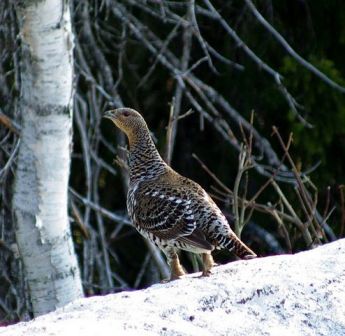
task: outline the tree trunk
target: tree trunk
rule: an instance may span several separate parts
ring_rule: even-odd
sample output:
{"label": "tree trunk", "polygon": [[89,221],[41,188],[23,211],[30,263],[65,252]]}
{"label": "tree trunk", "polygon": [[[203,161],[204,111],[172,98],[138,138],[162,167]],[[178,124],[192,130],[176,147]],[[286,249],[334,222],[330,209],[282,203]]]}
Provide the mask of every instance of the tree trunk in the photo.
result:
{"label": "tree trunk", "polygon": [[22,130],[14,190],[13,206],[17,224],[16,237],[30,291],[31,302],[35,316],[46,313],[64,305],[83,295],[78,265],[72,242],[67,211],[68,180],[70,169],[70,161],[72,126],[73,81],[73,45],[69,6],[65,0],[27,0],[19,3],[17,16],[19,20],[21,43],[21,98]]}

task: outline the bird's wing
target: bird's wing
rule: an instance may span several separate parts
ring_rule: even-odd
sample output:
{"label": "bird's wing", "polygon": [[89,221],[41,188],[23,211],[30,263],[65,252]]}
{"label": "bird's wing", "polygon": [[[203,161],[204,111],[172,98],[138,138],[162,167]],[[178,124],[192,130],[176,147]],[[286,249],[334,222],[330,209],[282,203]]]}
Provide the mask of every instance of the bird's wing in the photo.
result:
{"label": "bird's wing", "polygon": [[209,250],[212,250],[212,245],[206,241],[205,237],[199,229],[196,229],[196,222],[192,207],[192,200],[188,194],[188,190],[163,182],[158,183],[146,182],[141,182],[139,187],[135,193],[135,200],[133,208],[133,218],[136,225],[162,239],[168,240],[172,239],[182,241],[190,245]]}
{"label": "bird's wing", "polygon": [[135,194],[135,203],[133,209],[133,215],[135,223],[143,229],[152,233],[158,237],[164,239],[174,239],[191,234],[194,230],[196,226],[195,220],[190,207],[191,202],[188,198],[184,191],[179,188],[163,183],[142,182],[137,190]]}

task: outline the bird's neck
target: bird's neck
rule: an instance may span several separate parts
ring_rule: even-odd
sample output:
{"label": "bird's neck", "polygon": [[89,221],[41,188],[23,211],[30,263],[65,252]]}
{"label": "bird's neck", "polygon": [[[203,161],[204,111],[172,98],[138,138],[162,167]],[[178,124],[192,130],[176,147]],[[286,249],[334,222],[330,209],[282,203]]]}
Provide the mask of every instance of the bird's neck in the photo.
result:
{"label": "bird's neck", "polygon": [[161,157],[153,142],[148,129],[147,129],[136,132],[129,139],[129,147],[130,145],[129,157],[130,183],[134,184],[139,181],[153,179],[162,174],[165,173],[168,167]]}

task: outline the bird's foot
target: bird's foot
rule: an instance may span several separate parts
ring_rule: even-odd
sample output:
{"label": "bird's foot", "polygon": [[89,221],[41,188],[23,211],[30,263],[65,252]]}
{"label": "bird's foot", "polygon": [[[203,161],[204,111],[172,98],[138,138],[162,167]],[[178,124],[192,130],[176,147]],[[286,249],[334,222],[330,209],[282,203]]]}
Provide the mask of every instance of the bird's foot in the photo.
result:
{"label": "bird's foot", "polygon": [[215,263],[211,254],[209,253],[204,253],[203,255],[202,253],[203,263],[203,269],[201,277],[208,277],[212,274],[211,270]]}
{"label": "bird's foot", "polygon": [[180,277],[186,274],[184,270],[179,261],[178,257],[176,256],[173,260],[170,266],[171,266],[171,274],[170,281],[176,280],[182,278]]}
{"label": "bird's foot", "polygon": [[162,284],[166,284],[170,282],[181,278],[179,277],[175,277],[177,278],[170,278],[164,279],[159,282]]}
{"label": "bird's foot", "polygon": [[162,281],[159,283],[165,284],[163,283],[168,283],[175,280],[181,279],[184,274],[185,276],[185,272],[177,274],[172,274],[170,278],[161,280]]}
{"label": "bird's foot", "polygon": [[201,275],[200,278],[207,277],[211,276],[212,273],[211,270],[203,270]]}
{"label": "bird's foot", "polygon": [[257,258],[257,255],[255,254],[251,254],[253,255],[247,255],[242,259],[246,260],[249,260]]}
{"label": "bird's foot", "polygon": [[183,274],[177,275],[175,274],[170,277],[170,281],[172,281],[176,280],[181,279],[183,275],[185,275],[184,271]]}

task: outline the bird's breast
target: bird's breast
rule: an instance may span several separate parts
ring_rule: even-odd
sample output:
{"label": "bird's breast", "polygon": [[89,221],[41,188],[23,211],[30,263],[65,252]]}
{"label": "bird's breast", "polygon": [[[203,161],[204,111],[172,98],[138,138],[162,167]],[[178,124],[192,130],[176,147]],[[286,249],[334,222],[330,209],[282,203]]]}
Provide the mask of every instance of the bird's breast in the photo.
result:
{"label": "bird's breast", "polygon": [[127,208],[129,217],[131,218],[133,222],[135,221],[133,217],[134,215],[134,210],[137,201],[135,195],[139,187],[140,181],[139,181],[131,185],[130,183],[127,195]]}

